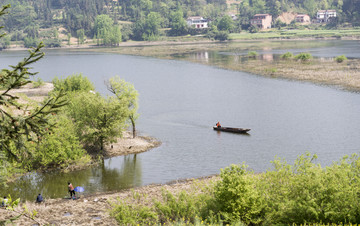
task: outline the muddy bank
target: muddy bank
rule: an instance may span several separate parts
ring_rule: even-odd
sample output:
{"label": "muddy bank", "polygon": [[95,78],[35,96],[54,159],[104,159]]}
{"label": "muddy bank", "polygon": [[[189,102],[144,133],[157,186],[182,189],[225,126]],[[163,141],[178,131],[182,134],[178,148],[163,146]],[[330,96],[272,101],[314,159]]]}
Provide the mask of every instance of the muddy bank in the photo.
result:
{"label": "muddy bank", "polygon": [[[167,190],[175,194],[181,191],[190,191],[196,189],[203,184],[209,184],[219,179],[216,175],[210,177],[195,179],[188,179],[180,181],[174,181],[167,184],[156,184],[130,189],[115,193],[109,193],[95,194],[88,196],[80,196],[80,198],[76,200],[64,199],[53,199],[47,200],[43,203],[39,204],[32,202],[28,202],[24,203],[28,211],[28,213],[22,216],[14,222],[17,225],[37,225],[35,224],[44,225],[116,225],[117,223],[110,215],[109,211],[111,207],[111,203],[116,203],[118,199],[131,202],[134,192],[142,196],[141,202],[147,203],[153,199],[160,199],[163,189]],[[10,210],[0,209],[0,220],[4,220],[23,212],[24,210],[23,204],[22,204],[16,208],[16,212],[8,211]],[[37,212],[36,216],[32,219],[28,217],[33,211]]]}

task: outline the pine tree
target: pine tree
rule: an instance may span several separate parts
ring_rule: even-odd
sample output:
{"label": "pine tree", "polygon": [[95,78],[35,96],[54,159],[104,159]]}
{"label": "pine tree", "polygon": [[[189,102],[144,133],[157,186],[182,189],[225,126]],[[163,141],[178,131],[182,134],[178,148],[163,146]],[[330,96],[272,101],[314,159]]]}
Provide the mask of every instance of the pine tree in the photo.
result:
{"label": "pine tree", "polygon": [[[8,160],[10,159],[18,161],[21,161],[21,156],[25,155],[27,151],[21,148],[23,140],[29,140],[38,141],[42,134],[46,133],[51,127],[49,120],[50,116],[60,110],[60,108],[66,104],[64,97],[65,94],[62,90],[53,96],[34,106],[29,103],[19,103],[19,97],[11,92],[14,89],[22,87],[31,82],[28,78],[37,74],[37,73],[30,72],[30,65],[38,61],[45,56],[41,49],[44,45],[41,42],[37,47],[29,50],[29,56],[25,58],[15,66],[10,66],[12,69],[4,69],[0,71],[0,151]],[[0,16],[3,16],[11,5],[5,5],[0,11]],[[10,145],[15,143],[18,149],[16,154],[10,147]],[[1,33],[0,37],[6,35]]]}

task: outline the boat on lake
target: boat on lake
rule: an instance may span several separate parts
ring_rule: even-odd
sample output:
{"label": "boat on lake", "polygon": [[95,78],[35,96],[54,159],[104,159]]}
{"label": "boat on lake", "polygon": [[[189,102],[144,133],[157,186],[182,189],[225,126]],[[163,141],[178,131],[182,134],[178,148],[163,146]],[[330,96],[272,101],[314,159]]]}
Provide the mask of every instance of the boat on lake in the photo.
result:
{"label": "boat on lake", "polygon": [[217,131],[231,132],[234,133],[246,133],[250,131],[251,129],[236,128],[228,127],[220,127],[214,126],[213,129]]}

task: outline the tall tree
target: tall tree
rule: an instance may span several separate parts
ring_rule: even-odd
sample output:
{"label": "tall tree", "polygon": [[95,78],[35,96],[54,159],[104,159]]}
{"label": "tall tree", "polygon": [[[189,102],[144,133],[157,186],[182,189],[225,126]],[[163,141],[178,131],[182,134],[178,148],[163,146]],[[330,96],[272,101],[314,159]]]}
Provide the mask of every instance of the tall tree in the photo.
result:
{"label": "tall tree", "polygon": [[170,25],[171,31],[171,35],[175,35],[175,36],[187,34],[187,24],[183,16],[183,12],[180,9],[172,13],[171,14]]}
{"label": "tall tree", "polygon": [[137,91],[132,84],[120,79],[121,78],[117,76],[115,77],[110,79],[106,84],[109,91],[115,95],[125,112],[125,116],[129,119],[132,125],[133,131],[133,138],[135,138],[136,134],[135,122],[138,117],[138,112],[137,114],[138,106],[138,93]]}
{"label": "tall tree", "polygon": [[222,31],[226,31],[230,32],[232,30],[233,26],[233,22],[232,18],[228,15],[226,15],[222,17],[219,22],[217,26],[218,30]]}
{"label": "tall tree", "polygon": [[112,19],[107,15],[103,14],[96,17],[94,28],[94,32],[96,35],[97,39],[99,39],[102,45],[118,45],[121,41],[121,34],[119,26],[112,23],[114,23]]}
{"label": "tall tree", "polygon": [[94,146],[104,151],[104,146],[109,143],[115,141],[115,139],[122,135],[122,131],[125,126],[126,116],[126,110],[114,97],[104,98],[100,94],[91,92],[78,92],[73,94],[68,107],[68,111],[77,128],[78,136],[83,143],[88,146]]}

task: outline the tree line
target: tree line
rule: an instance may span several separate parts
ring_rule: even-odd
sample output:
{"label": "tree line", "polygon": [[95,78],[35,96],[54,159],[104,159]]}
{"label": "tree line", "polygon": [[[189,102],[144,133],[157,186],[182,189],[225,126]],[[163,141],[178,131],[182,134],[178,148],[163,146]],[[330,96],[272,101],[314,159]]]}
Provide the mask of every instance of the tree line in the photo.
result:
{"label": "tree line", "polygon": [[[120,41],[133,40],[153,40],[165,35],[179,36],[199,32],[199,30],[189,28],[186,24],[186,18],[190,16],[201,16],[209,20],[215,26],[209,33],[209,37],[213,38],[223,29],[219,29],[218,24],[224,17],[228,17],[226,13],[228,6],[225,0],[182,0],[178,1],[172,0],[124,0],[120,1],[106,0],[4,0],[2,4],[11,4],[11,14],[0,19],[0,25],[6,25],[6,30],[12,35],[3,42],[3,46],[10,41],[24,41],[26,47],[33,46],[40,40],[46,40],[45,46],[56,47],[61,45],[58,34],[52,29],[61,26],[65,28],[67,38],[76,37],[80,39],[79,44],[83,42],[86,38],[95,39],[99,45],[117,45]],[[360,0],[307,0],[303,1],[297,0],[244,0],[236,4],[236,13],[238,17],[235,21],[231,21],[231,27],[227,28],[226,32],[238,32],[245,29],[249,29],[250,19],[257,13],[270,13],[274,19],[283,12],[307,13],[313,18],[319,9],[336,9],[338,16],[334,24],[350,23],[354,26],[358,26],[360,17]],[[99,21],[107,20],[103,27],[99,27]]]}

